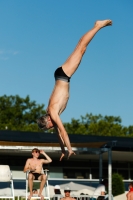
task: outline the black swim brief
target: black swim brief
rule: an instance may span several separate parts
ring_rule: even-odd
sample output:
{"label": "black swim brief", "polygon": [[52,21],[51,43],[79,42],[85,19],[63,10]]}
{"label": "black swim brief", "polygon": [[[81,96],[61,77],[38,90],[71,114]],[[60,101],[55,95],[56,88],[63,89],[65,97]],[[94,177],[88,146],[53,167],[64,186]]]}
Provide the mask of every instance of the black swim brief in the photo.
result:
{"label": "black swim brief", "polygon": [[70,78],[72,77],[68,77],[63,70],[62,67],[60,67],[56,69],[54,73],[55,80],[60,80],[68,82],[70,82]]}
{"label": "black swim brief", "polygon": [[38,177],[42,175],[41,173],[37,173],[29,172],[32,173],[34,176],[36,181],[37,179],[38,181]]}

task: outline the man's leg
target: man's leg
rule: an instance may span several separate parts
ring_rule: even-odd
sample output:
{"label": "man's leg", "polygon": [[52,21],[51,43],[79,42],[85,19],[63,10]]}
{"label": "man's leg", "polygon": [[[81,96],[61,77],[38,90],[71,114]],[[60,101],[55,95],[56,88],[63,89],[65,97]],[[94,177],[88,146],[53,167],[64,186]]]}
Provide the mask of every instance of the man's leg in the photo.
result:
{"label": "man's leg", "polygon": [[[44,174],[40,176],[39,179],[40,180],[41,180],[40,186],[39,195],[40,196],[42,197],[42,193],[44,186],[46,182],[46,178],[47,178],[45,174]],[[41,199],[42,199],[42,198],[41,197]]]}
{"label": "man's leg", "polygon": [[77,69],[85,52],[88,45],[98,31],[102,28],[106,26],[112,25],[112,21],[110,20],[105,20],[101,21],[97,21],[92,29],[82,36],[77,45],[75,49],[68,59],[66,61],[62,66],[63,69],[66,74],[70,77],[72,76]]}
{"label": "man's leg", "polygon": [[33,174],[29,173],[28,178],[28,182],[30,194],[28,197],[28,199],[32,199],[31,198],[33,194],[32,190],[33,188],[33,178],[34,180]]}

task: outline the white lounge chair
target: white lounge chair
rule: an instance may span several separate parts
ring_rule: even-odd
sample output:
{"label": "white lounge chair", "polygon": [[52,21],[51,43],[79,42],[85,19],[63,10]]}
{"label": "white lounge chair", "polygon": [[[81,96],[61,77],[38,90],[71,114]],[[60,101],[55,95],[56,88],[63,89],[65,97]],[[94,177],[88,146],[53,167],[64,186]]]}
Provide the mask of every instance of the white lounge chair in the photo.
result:
{"label": "white lounge chair", "polygon": [[[12,177],[12,173],[9,166],[7,165],[0,165],[0,182],[3,183],[4,188],[0,189],[0,199],[7,198],[15,200],[14,199],[14,186]],[[7,184],[4,184],[6,183],[7,181]],[[7,188],[6,186],[7,185]]]}

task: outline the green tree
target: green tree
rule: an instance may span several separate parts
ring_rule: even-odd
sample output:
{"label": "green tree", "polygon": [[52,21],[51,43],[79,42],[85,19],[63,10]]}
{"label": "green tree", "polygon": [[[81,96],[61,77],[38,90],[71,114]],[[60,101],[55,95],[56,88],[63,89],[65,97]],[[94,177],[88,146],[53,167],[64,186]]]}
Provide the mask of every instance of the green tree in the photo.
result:
{"label": "green tree", "polygon": [[[5,95],[0,97],[0,130],[4,130],[6,129],[10,130],[31,131],[41,131],[38,127],[36,121],[37,118],[46,113],[44,109],[44,104],[40,105],[35,102],[36,101],[31,101],[29,96],[26,96],[26,98],[22,98],[17,95],[15,96],[7,96]],[[92,115],[92,113],[88,114],[88,112],[85,116],[81,116],[80,119],[75,119],[73,118],[70,123],[64,123],[64,125],[68,133],[77,134],[95,135],[110,136],[126,136],[133,137],[133,126],[125,127],[124,128],[121,124],[121,119],[120,117],[108,116],[96,115]],[[48,132],[53,132],[53,130],[48,130]]]}
{"label": "green tree", "polygon": [[133,136],[133,126],[129,126],[128,131],[128,136]]}
{"label": "green tree", "polygon": [[112,176],[112,192],[113,196],[116,196],[124,193],[125,191],[123,180],[123,178],[120,174],[116,173],[115,172]]}
{"label": "green tree", "polygon": [[22,98],[17,95],[15,96],[7,96],[5,95],[0,97],[0,130],[4,130],[6,129],[11,130],[30,131],[39,131],[36,121],[37,118],[46,113],[44,109],[44,104],[40,105],[36,104],[36,102],[34,101],[30,101],[30,97],[28,96],[25,97],[27,98]]}
{"label": "green tree", "polygon": [[[103,116],[99,114],[100,115],[92,115],[92,113],[88,114],[84,115],[86,116],[81,116],[81,119],[73,119],[72,118],[71,123],[64,123],[66,129],[68,133],[78,134],[83,133],[81,134],[94,135],[111,136],[127,136],[128,132],[128,128],[121,125],[121,119],[120,117],[108,116]],[[131,136],[131,133],[130,134]]]}

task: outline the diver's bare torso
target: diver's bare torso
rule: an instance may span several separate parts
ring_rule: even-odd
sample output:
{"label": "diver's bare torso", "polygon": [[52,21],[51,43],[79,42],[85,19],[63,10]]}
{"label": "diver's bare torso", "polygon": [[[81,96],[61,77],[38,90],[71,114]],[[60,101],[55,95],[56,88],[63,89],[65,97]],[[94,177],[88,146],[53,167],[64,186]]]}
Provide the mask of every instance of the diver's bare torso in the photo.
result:
{"label": "diver's bare torso", "polygon": [[66,82],[61,80],[57,80],[55,83],[55,85],[53,91],[49,100],[48,109],[47,107],[47,112],[49,112],[49,108],[52,107],[59,115],[65,110],[69,97],[69,82]]}

